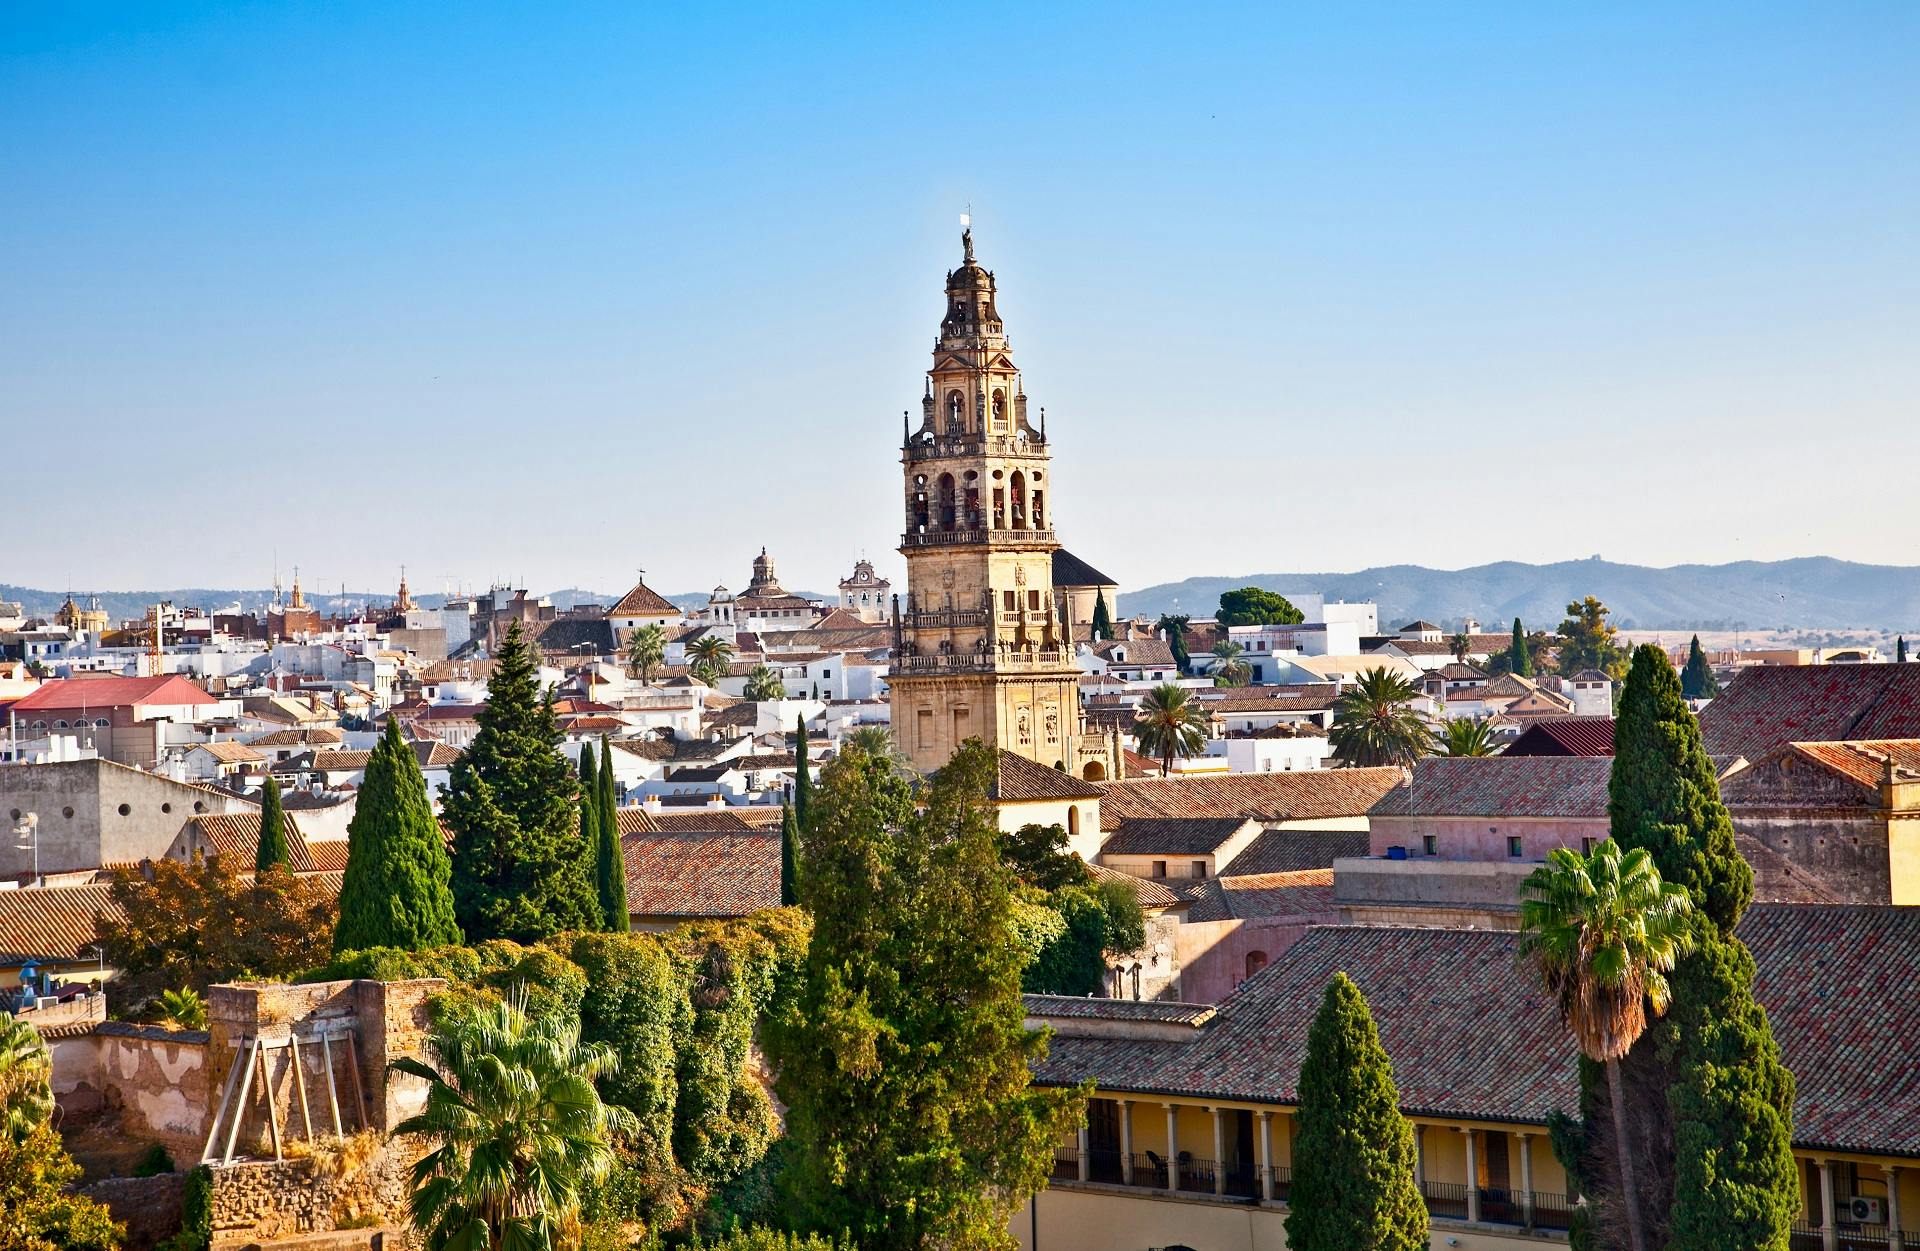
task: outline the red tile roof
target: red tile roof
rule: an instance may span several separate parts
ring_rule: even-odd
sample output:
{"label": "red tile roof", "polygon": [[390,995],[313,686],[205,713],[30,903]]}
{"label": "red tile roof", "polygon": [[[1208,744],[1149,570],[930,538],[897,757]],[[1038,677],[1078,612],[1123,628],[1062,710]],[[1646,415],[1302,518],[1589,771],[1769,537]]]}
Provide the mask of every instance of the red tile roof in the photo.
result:
{"label": "red tile roof", "polygon": [[[183,825],[183,832],[197,831],[202,844],[245,871],[250,871],[256,862],[261,822],[259,811],[223,814],[200,814],[189,818]],[[320,867],[314,863],[304,838],[292,814],[282,814],[290,855],[290,867],[297,873],[315,872]]]}
{"label": "red tile roof", "polygon": [[1559,756],[1612,757],[1614,722],[1612,717],[1571,717],[1547,717],[1534,720],[1501,754],[1506,757],[1539,756]]}
{"label": "red tile roof", "polygon": [[1125,819],[1102,845],[1101,855],[1158,855],[1191,856],[1212,854],[1246,826],[1252,818],[1236,816],[1222,817],[1138,817]]}
{"label": "red tile roof", "polygon": [[682,610],[640,581],[613,606],[606,610],[605,617],[643,617],[647,616],[678,617],[683,615]]}
{"label": "red tile roof", "polygon": [[1337,858],[1369,855],[1369,833],[1364,830],[1277,829],[1264,831],[1229,863],[1216,871],[1222,876],[1261,875],[1313,869],[1330,869]]}
{"label": "red tile roof", "polygon": [[1174,907],[1183,901],[1161,882],[1155,880],[1142,878],[1100,865],[1088,865],[1087,867],[1097,882],[1115,881],[1133,884],[1141,907],[1149,909],[1164,909]]}
{"label": "red tile roof", "polygon": [[1003,748],[998,753],[998,777],[991,790],[991,797],[1001,802],[1017,802],[1043,800],[1100,798],[1103,794],[1102,786],[1081,780],[1066,772],[1029,760]]}
{"label": "red tile roof", "polygon": [[0,891],[0,958],[14,964],[30,959],[69,960],[83,958],[83,949],[96,942],[96,915],[121,915],[111,898],[109,883],[93,883],[79,886],[34,888]]}
{"label": "red tile roof", "polygon": [[1808,666],[1760,666],[1744,670],[1699,714],[1705,749],[1713,756],[1742,756],[1755,761],[1779,746],[1792,742],[1920,738],[1920,665],[1865,664]]}
{"label": "red tile roof", "polygon": [[1874,791],[1873,800],[1878,801],[1877,789],[1883,780],[1890,765],[1897,771],[1911,774],[1920,773],[1920,738],[1836,742],[1797,742],[1791,745],[1792,751]]}
{"label": "red tile roof", "polygon": [[1416,762],[1411,783],[1391,789],[1372,808],[1372,816],[1423,817],[1488,817],[1606,818],[1612,759],[1604,757],[1497,757],[1424,758]]}
{"label": "red tile roof", "polygon": [[1333,873],[1331,869],[1310,869],[1298,871],[1211,878],[1191,906],[1186,919],[1191,922],[1281,917],[1299,917],[1331,922],[1339,917],[1333,894]]}
{"label": "red tile roof", "polygon": [[11,705],[15,712],[67,710],[81,708],[96,709],[140,705],[184,706],[213,704],[218,702],[198,686],[177,674],[159,677],[121,677],[66,679],[47,682]]}
{"label": "red tile roof", "polygon": [[1264,823],[1362,816],[1405,775],[1397,768],[1357,768],[1276,773],[1132,780],[1105,784],[1101,812],[1103,830],[1115,830],[1128,818],[1160,816],[1239,816],[1256,818]]}
{"label": "red tile roof", "polygon": [[628,909],[635,917],[723,917],[740,916],[780,905],[781,841],[778,832],[740,831],[722,833],[639,832],[621,837],[621,848],[626,871]]}

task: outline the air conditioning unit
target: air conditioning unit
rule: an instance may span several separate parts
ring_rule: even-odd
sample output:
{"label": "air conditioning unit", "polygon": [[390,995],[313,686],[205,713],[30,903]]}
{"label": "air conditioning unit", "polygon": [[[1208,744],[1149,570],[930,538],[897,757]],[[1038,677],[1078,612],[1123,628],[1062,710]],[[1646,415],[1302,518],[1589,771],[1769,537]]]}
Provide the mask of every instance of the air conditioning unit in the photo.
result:
{"label": "air conditioning unit", "polygon": [[1854,1223],[1876,1225],[1884,1223],[1883,1201],[1880,1197],[1854,1196],[1848,1202],[1848,1216]]}

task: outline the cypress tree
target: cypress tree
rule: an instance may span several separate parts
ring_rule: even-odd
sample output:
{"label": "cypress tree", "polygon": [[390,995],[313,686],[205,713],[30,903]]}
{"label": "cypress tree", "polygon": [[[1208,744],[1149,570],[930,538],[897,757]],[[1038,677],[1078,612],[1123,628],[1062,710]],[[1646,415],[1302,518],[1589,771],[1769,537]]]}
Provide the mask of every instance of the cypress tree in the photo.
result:
{"label": "cypress tree", "polygon": [[1429,1244],[1429,1214],[1415,1181],[1416,1148],[1411,1124],[1401,1112],[1391,1066],[1362,993],[1342,971],[1333,974],[1309,1033],[1299,1080],[1298,1130],[1293,1149],[1294,1165],[1286,1221],[1287,1245],[1295,1251],[1423,1251]]}
{"label": "cypress tree", "polygon": [[1719,689],[1717,681],[1696,633],[1692,638],[1687,661],[1681,676],[1681,687],[1683,696],[1688,699],[1705,699],[1717,696]]}
{"label": "cypress tree", "polygon": [[1521,620],[1517,615],[1512,624],[1512,632],[1508,655],[1509,663],[1509,672],[1522,677],[1532,677],[1534,673],[1534,666]]}
{"label": "cypress tree", "polygon": [[798,832],[794,806],[790,803],[783,803],[781,829],[781,905],[792,906],[797,903],[797,850]]}
{"label": "cypress tree", "polygon": [[480,729],[451,771],[442,813],[454,832],[452,887],[459,924],[471,942],[500,937],[529,943],[568,929],[599,929],[602,915],[592,876],[593,849],[580,838],[575,769],[559,751],[561,737],[550,696],[540,691],[535,653],[516,622],[510,626],[489,678],[487,703],[476,716]]}
{"label": "cypress tree", "polygon": [[1896,649],[1896,663],[1907,663],[1907,645],[1903,635],[1897,638]]}
{"label": "cypress tree", "polygon": [[599,826],[595,759],[592,745],[583,745],[579,756],[578,769],[580,780],[580,837],[588,847],[597,847]]}
{"label": "cypress tree", "polygon": [[[582,814],[593,813],[595,874],[596,891],[604,928],[615,933],[631,929],[625,887],[625,869],[617,823],[617,815],[609,807],[612,780],[610,766],[605,778],[583,780]],[[593,754],[591,746],[583,747],[582,762],[590,762]],[[607,750],[603,736],[603,752]]]}
{"label": "cypress tree", "polygon": [[291,854],[286,832],[280,789],[276,779],[269,774],[263,786],[256,856],[256,872],[264,873],[275,867],[290,867]]}
{"label": "cypress tree", "polygon": [[1094,640],[1110,639],[1113,634],[1112,620],[1104,594],[1104,588],[1097,591],[1097,597],[1091,625],[1091,635]]}
{"label": "cypress tree", "polygon": [[[1733,931],[1752,896],[1752,872],[1736,847],[1732,823],[1718,792],[1717,777],[1671,664],[1660,648],[1643,644],[1634,654],[1617,718],[1609,808],[1612,838],[1624,849],[1647,848],[1665,880],[1685,887],[1693,901],[1693,947],[1669,976],[1672,1000],[1668,1013],[1650,1026],[1620,1065],[1627,1092],[1628,1126],[1650,1244],[1674,1251],[1785,1251],[1792,1218],[1799,1209],[1799,1183],[1790,1143],[1794,1084],[1753,993],[1754,961]],[[1582,1062],[1582,1123],[1556,1126],[1555,1150],[1600,1211],[1619,1200],[1619,1181],[1603,1147],[1615,1133],[1600,1067]],[[1575,1232],[1576,1247],[1602,1246],[1589,1228]]]}
{"label": "cypress tree", "polygon": [[804,719],[796,718],[796,780],[793,802],[796,818],[796,828],[804,834],[809,813],[813,786],[808,757],[808,745]]}
{"label": "cypress tree", "polygon": [[423,773],[413,750],[401,738],[398,722],[391,717],[371,756],[349,828],[348,860],[342,884],[333,950],[337,952],[383,946],[419,950],[462,942],[450,887],[451,867],[442,832],[432,810]]}

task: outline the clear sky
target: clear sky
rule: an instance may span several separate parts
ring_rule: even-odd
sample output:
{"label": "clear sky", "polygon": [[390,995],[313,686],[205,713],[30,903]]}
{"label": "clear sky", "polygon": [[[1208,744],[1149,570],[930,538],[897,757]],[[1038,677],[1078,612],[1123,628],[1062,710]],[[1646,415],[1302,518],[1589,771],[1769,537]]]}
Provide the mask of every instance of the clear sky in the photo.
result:
{"label": "clear sky", "polygon": [[11,4],[0,28],[0,409],[7,519],[0,582],[91,588],[265,585],[275,556],[319,586],[389,587],[404,562],[417,592],[500,580],[621,590],[639,564],[662,590],[741,584],[764,543],[790,586],[829,590],[862,550],[898,576],[900,410],[916,406],[968,202],[1032,402],[1050,413],[1059,530],[1074,551],[1131,587],[1189,575],[1588,557],[1661,564],[1814,554],[1920,564],[1920,4],[1250,6],[755,6],[389,3]]}

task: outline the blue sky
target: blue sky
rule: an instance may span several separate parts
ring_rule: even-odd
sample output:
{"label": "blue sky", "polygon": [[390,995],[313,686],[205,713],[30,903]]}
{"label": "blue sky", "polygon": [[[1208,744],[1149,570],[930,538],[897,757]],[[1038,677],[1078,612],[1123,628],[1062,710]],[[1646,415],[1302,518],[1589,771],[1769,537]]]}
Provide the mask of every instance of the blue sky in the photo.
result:
{"label": "blue sky", "polygon": [[862,550],[897,574],[899,411],[916,406],[966,203],[1034,404],[1046,404],[1057,456],[1055,518],[1074,551],[1131,586],[1191,575],[1588,556],[1660,564],[1816,554],[1915,564],[1920,456],[1920,5],[1859,5],[925,7],[185,4],[12,6],[0,34],[0,419],[10,452],[2,581],[44,586],[264,585],[277,555],[319,585],[389,586],[404,561],[417,590],[501,580],[620,589],[639,564],[666,590],[740,583],[764,543],[790,585],[828,589]]}

